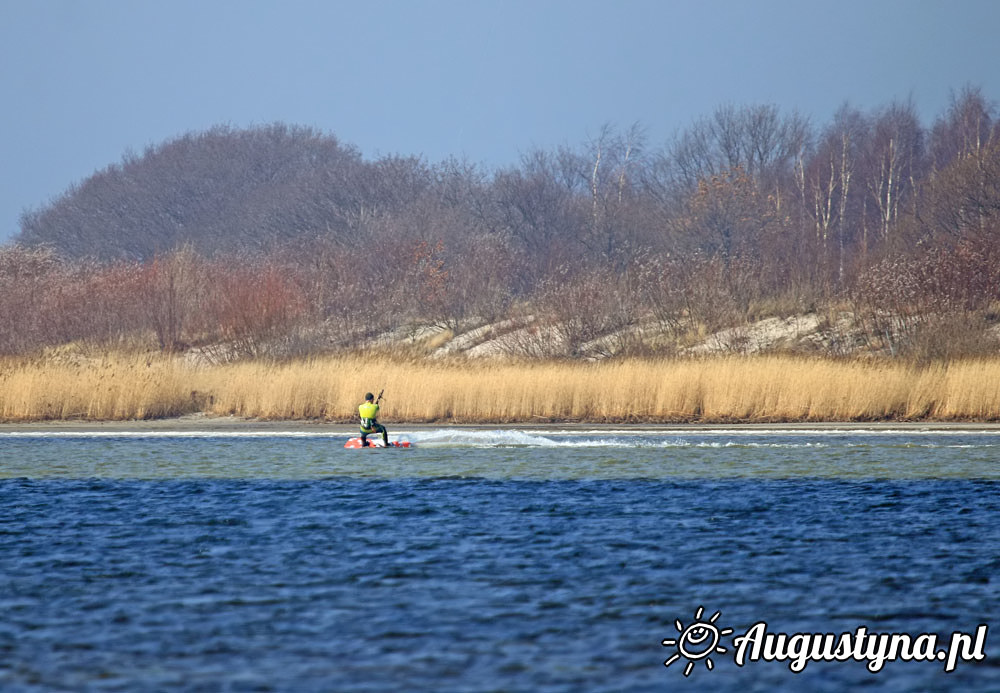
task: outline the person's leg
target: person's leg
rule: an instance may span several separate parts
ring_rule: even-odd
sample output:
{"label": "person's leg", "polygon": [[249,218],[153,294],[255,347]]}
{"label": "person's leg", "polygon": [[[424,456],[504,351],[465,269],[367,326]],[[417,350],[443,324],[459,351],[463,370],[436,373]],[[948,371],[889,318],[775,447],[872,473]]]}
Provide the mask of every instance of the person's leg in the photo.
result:
{"label": "person's leg", "polygon": [[379,424],[378,427],[378,431],[382,434],[382,438],[385,445],[387,447],[389,446],[388,439],[387,429],[383,425]]}
{"label": "person's leg", "polygon": [[363,447],[367,447],[368,443],[367,438],[368,433],[364,431],[361,431],[360,435],[361,441],[361,446]]}

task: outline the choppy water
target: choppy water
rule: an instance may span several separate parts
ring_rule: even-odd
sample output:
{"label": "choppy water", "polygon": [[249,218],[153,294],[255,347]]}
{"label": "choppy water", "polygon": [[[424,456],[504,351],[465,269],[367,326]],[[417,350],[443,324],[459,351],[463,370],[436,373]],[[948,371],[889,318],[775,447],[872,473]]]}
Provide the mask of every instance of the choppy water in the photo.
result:
{"label": "choppy water", "polygon": [[973,632],[979,623],[1000,629],[1000,431],[701,430],[489,431],[439,429],[401,432],[419,447],[407,450],[343,450],[344,436],[313,432],[55,433],[0,432],[0,691],[98,690],[479,691],[846,690],[864,685],[881,690],[1000,690],[999,636],[991,631],[984,662],[961,662],[947,675],[936,662],[889,662],[875,675],[858,661],[811,663],[798,675],[779,662],[734,663],[731,637],[723,640],[729,652],[696,662],[690,674],[662,664],[675,650],[660,643],[694,620],[700,606],[738,634],[763,619],[771,631],[844,632],[863,626],[884,633]]}

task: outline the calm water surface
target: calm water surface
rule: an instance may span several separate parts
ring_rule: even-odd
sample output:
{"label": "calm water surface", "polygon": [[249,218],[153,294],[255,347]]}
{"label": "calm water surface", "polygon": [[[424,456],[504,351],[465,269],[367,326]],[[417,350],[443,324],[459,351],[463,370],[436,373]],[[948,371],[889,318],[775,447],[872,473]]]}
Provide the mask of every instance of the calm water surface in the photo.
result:
{"label": "calm water surface", "polygon": [[[1000,630],[1000,431],[700,430],[499,431],[438,429],[399,433],[419,446],[408,450],[343,450],[344,436],[309,431],[0,433],[0,690],[560,691],[771,690],[1000,690],[999,635],[990,631],[981,662],[961,662],[951,674],[938,662],[889,661],[874,675],[860,662],[811,662],[797,675],[783,662],[734,662],[733,637],[764,620],[770,632],[852,633],[861,625],[880,633],[972,633],[980,623]],[[696,659],[685,678],[685,658],[664,668],[681,627],[717,613],[723,652]]]}

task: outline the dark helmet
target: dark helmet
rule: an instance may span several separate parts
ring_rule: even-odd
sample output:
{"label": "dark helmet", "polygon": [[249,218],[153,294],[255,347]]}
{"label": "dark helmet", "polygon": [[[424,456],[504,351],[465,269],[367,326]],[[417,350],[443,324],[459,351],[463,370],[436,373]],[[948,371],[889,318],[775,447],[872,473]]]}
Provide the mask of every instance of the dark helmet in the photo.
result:
{"label": "dark helmet", "polygon": [[374,396],[373,393],[369,392],[370,393],[366,393],[364,398],[366,401],[370,401],[374,400]]}

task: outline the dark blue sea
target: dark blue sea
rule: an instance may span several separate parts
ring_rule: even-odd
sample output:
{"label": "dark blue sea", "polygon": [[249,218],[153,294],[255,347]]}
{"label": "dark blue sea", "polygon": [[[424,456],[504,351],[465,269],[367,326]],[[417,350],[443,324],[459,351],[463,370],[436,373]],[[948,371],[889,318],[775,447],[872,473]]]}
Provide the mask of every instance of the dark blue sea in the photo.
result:
{"label": "dark blue sea", "polygon": [[[417,446],[400,450],[343,450],[344,435],[311,431],[34,431],[0,429],[0,691],[690,691],[1000,690],[1000,430],[829,430],[725,429],[538,431],[425,429],[399,433]],[[979,650],[945,673],[945,661],[888,661],[874,674],[863,659],[809,662],[796,674],[786,660],[736,662],[734,638],[761,621],[771,633],[854,633],[935,635],[939,649],[957,632],[973,637],[982,624],[989,628]],[[689,625],[701,623],[719,637],[707,654],[682,637]]]}

